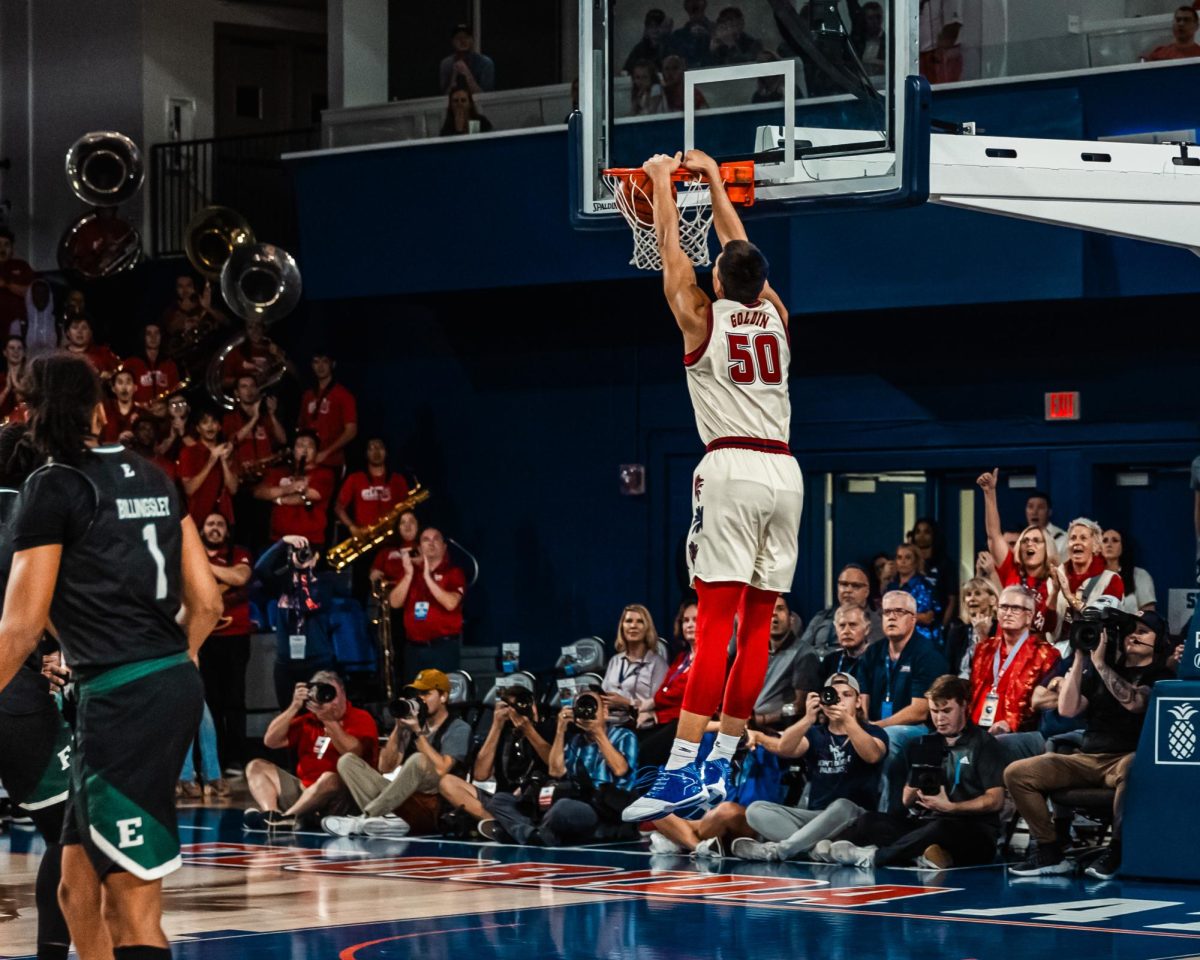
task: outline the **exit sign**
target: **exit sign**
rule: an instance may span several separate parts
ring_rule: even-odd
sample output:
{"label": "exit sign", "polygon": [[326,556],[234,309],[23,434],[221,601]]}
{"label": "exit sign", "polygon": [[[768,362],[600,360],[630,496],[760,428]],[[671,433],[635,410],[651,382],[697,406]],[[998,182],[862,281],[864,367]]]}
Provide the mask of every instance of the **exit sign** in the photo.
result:
{"label": "exit sign", "polygon": [[1077,391],[1070,392],[1050,392],[1045,394],[1045,417],[1046,421],[1080,420],[1080,396]]}

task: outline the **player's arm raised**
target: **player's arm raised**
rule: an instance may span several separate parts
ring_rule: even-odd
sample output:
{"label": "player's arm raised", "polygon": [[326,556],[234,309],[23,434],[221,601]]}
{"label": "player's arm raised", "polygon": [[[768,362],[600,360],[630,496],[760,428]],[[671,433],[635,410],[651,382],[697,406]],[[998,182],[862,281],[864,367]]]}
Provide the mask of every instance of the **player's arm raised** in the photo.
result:
{"label": "player's arm raised", "polygon": [[707,316],[711,300],[697,284],[694,266],[680,245],[678,212],[671,186],[671,174],[680,166],[681,154],[672,155],[658,154],[646,161],[643,167],[653,187],[653,211],[658,246],[663,266],[664,293],[684,338],[685,352],[690,352],[702,344],[707,334]]}
{"label": "player's arm raised", "polygon": [[[693,149],[689,151],[684,159],[684,166],[690,171],[704,174],[710,185],[710,196],[713,212],[713,225],[722,248],[729,242],[737,240],[748,241],[747,233],[736,209],[726,192],[719,165],[712,157],[702,151]],[[788,322],[789,314],[781,299],[768,282],[764,287],[762,296],[772,302],[784,323]]]}

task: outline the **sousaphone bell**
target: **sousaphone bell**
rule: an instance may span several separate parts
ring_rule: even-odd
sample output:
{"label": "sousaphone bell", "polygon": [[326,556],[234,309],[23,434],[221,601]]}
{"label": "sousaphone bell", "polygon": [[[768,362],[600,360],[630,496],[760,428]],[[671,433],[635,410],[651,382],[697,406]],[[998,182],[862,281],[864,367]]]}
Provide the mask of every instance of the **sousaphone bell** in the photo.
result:
{"label": "sousaphone bell", "polygon": [[293,257],[284,249],[272,244],[257,243],[234,247],[221,270],[220,286],[223,298],[232,311],[245,320],[257,319],[270,324],[290,314],[299,301],[302,292],[300,272]]}
{"label": "sousaphone bell", "polygon": [[239,212],[224,206],[210,206],[200,209],[191,219],[185,232],[185,252],[189,261],[198,272],[210,281],[218,280],[225,264],[234,250],[240,247],[254,244],[255,236],[248,222]]}
{"label": "sousaphone bell", "polygon": [[69,185],[77,197],[94,208],[68,227],[60,240],[57,259],[61,268],[91,279],[104,278],[134,267],[140,261],[142,249],[140,234],[132,224],[116,215],[116,207],[134,197],[141,188],[144,177],[144,164],[140,150],[129,137],[113,130],[87,133],[72,145],[66,156],[65,170]]}

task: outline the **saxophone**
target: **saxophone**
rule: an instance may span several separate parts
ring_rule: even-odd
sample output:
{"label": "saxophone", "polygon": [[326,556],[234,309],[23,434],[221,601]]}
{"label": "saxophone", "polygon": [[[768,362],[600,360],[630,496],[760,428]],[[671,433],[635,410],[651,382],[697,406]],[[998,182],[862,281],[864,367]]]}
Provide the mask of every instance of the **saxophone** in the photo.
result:
{"label": "saxophone", "polygon": [[396,503],[388,512],[367,528],[357,537],[351,537],[335,545],[327,551],[326,560],[334,571],[339,571],[371,549],[385,541],[393,532],[395,526],[401,515],[429,498],[431,493],[418,482],[414,488],[407,496]]}

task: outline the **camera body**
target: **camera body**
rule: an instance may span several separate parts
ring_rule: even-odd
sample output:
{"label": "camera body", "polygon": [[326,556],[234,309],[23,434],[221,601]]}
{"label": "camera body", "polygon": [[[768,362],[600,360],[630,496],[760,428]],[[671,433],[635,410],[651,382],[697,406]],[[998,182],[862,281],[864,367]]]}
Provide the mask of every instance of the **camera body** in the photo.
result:
{"label": "camera body", "polygon": [[513,686],[501,690],[499,700],[509,706],[512,710],[520,715],[529,719],[533,718],[534,694],[523,686]]}
{"label": "camera body", "polygon": [[597,718],[600,707],[600,701],[597,695],[589,691],[580,693],[574,698],[573,711],[575,720],[589,722]]}
{"label": "camera body", "polygon": [[1090,653],[1099,647],[1102,633],[1106,631],[1109,638],[1109,655],[1115,658],[1125,637],[1136,631],[1138,624],[1136,616],[1123,610],[1114,603],[1108,603],[1111,598],[1103,597],[1091,602],[1069,625],[1068,641],[1071,649]]}
{"label": "camera body", "polygon": [[832,706],[840,703],[840,694],[836,687],[826,686],[821,689],[819,693],[820,703],[824,706]]}
{"label": "camera body", "polygon": [[308,691],[308,696],[315,704],[326,704],[334,701],[337,697],[337,690],[334,685],[326,682],[319,681],[306,684]]}
{"label": "camera body", "polygon": [[909,773],[907,783],[924,796],[934,796],[947,786],[947,777],[943,762],[948,752],[943,738],[937,734],[918,738],[909,749]]}
{"label": "camera body", "polygon": [[402,695],[391,702],[387,708],[394,718],[399,721],[415,719],[419,726],[423,727],[427,724],[429,717],[429,711],[423,699],[413,694],[413,691],[406,690]]}
{"label": "camera body", "polygon": [[289,562],[295,569],[302,569],[312,561],[313,557],[313,550],[310,544],[306,544],[302,547],[298,547],[288,544],[288,554]]}

